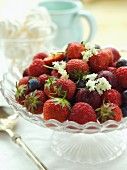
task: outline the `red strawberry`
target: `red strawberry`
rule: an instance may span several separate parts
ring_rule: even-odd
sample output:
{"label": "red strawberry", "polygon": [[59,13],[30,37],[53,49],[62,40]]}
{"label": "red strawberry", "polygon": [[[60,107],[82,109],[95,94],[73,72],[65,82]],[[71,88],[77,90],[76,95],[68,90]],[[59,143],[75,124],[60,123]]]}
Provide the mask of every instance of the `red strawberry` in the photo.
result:
{"label": "red strawberry", "polygon": [[25,96],[29,94],[29,90],[27,85],[20,85],[19,87],[16,85],[17,90],[15,94],[15,98],[18,103],[22,105],[24,105]]}
{"label": "red strawberry", "polygon": [[41,75],[42,74],[50,74],[50,69],[46,68],[44,65],[44,61],[41,59],[35,59],[28,68],[28,75],[31,76],[37,77]]}
{"label": "red strawberry", "polygon": [[55,89],[56,85],[56,78],[54,77],[49,77],[47,81],[46,79],[46,82],[44,86],[44,91],[46,95],[50,98],[55,97],[57,97],[56,88]]}
{"label": "red strawberry", "polygon": [[26,68],[23,72],[22,74],[24,78],[25,77],[28,76],[28,68]]}
{"label": "red strawberry", "polygon": [[47,99],[47,98],[44,92],[40,90],[35,90],[34,92],[30,92],[25,98],[24,105],[28,111],[34,114],[41,114],[43,111],[43,106],[44,104]]}
{"label": "red strawberry", "polygon": [[69,121],[73,121],[78,123],[80,124],[84,124],[91,121],[96,122],[96,114],[92,107],[87,103],[81,102],[79,102],[75,104],[72,108],[72,110],[69,117]]}
{"label": "red strawberry", "polygon": [[103,49],[109,54],[110,59],[109,64],[109,66],[113,66],[112,65],[114,61],[114,57],[111,49],[107,47],[108,48]]}
{"label": "red strawberry", "polygon": [[118,91],[114,89],[110,89],[110,90],[105,91],[102,96],[102,100],[104,100],[104,102],[109,103],[107,102],[113,103],[119,106],[122,104],[122,100],[121,95]]}
{"label": "red strawberry", "polygon": [[119,83],[121,87],[126,88],[127,88],[127,67],[123,66],[125,67],[119,67],[116,71],[116,76]]}
{"label": "red strawberry", "polygon": [[71,108],[70,104],[67,100],[59,98],[53,98],[55,99],[50,99],[45,102],[44,105],[43,110],[43,114],[44,120],[56,119],[57,120],[61,122],[62,122],[66,121],[70,113],[70,106]]}
{"label": "red strawberry", "polygon": [[51,72],[51,76],[56,76],[54,77],[60,78],[61,76],[61,74],[57,71],[59,70],[52,70]]}
{"label": "red strawberry", "polygon": [[19,80],[19,81],[17,86],[20,87],[22,85],[27,85],[30,78],[31,77],[27,76],[22,78]]}
{"label": "red strawberry", "polygon": [[109,65],[110,59],[110,57],[108,53],[104,50],[99,50],[97,55],[93,55],[92,58],[91,56],[88,63],[90,67],[93,72],[98,72],[102,70],[106,70]]}
{"label": "red strawberry", "polygon": [[56,90],[58,97],[62,97],[66,96],[66,97],[69,101],[74,95],[76,90],[76,86],[74,82],[69,79],[61,78],[57,80],[56,83]]}
{"label": "red strawberry", "polygon": [[72,77],[76,79],[78,79],[82,78],[83,75],[89,72],[89,67],[86,61],[85,61],[78,59],[71,59],[71,61],[70,59],[66,65],[66,70],[68,74],[69,72],[70,77]]}
{"label": "red strawberry", "polygon": [[101,107],[97,109],[97,119],[101,122],[99,123],[103,123],[107,121],[108,120],[114,120],[119,122],[120,120],[121,122],[122,116],[122,112],[118,105],[117,105],[113,103],[104,103]]}
{"label": "red strawberry", "polygon": [[47,74],[43,74],[41,75],[37,78],[40,83],[41,89],[42,90],[44,90],[44,84],[46,83],[46,79],[47,81],[49,76]]}
{"label": "red strawberry", "polygon": [[47,57],[49,56],[45,53],[43,52],[39,52],[41,53],[37,53],[33,58],[33,60],[38,59],[42,59],[42,60]]}
{"label": "red strawberry", "polygon": [[76,42],[73,42],[69,44],[66,50],[66,56],[71,59],[81,59],[82,57],[82,56],[81,52],[84,51],[85,51],[85,47],[80,43]]}
{"label": "red strawberry", "polygon": [[86,88],[82,88],[84,89],[81,89],[77,92],[76,97],[76,102],[84,102],[90,104],[93,108],[94,109],[98,108],[102,104],[100,95],[95,91],[90,91],[90,90]]}
{"label": "red strawberry", "polygon": [[112,67],[115,67],[116,69],[116,63],[118,62],[113,62]]}
{"label": "red strawberry", "polygon": [[64,53],[60,52],[62,53],[53,54],[53,52],[51,55],[44,59],[44,61],[45,65],[52,66],[52,62],[56,61],[60,61],[64,59],[65,57]]}

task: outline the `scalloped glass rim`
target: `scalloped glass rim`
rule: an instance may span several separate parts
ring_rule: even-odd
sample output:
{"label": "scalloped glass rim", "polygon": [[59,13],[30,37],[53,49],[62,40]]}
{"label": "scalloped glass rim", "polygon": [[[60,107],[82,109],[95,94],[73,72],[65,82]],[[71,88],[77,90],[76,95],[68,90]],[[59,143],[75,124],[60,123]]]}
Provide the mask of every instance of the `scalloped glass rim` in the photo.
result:
{"label": "scalloped glass rim", "polygon": [[39,42],[46,39],[50,39],[54,37],[57,31],[57,25],[56,24],[52,22],[51,28],[51,32],[47,34],[48,35],[41,37],[43,38],[20,38],[16,39],[15,37],[15,39],[9,38],[4,38],[6,39],[2,38],[1,39],[0,38],[1,42],[5,43],[3,42],[17,43],[22,43],[26,42],[24,43],[28,42],[26,43],[33,42]]}
{"label": "scalloped glass rim", "polygon": [[3,80],[1,82],[1,91],[7,102],[18,114],[28,121],[29,121],[42,127],[50,128],[57,131],[61,131],[73,133],[86,133],[91,134],[101,132],[110,132],[116,130],[120,130],[126,128],[127,128],[127,117],[122,119],[120,122],[117,122],[113,120],[109,120],[102,124],[101,124],[98,122],[89,122],[83,125],[81,125],[75,122],[71,121],[66,121],[62,123],[56,120],[52,119],[47,121],[43,119],[43,114],[39,115],[36,115],[29,112],[25,109],[22,105],[18,104],[14,97],[14,95],[16,90],[15,83],[22,77],[21,70],[26,67],[22,65],[21,67],[15,67],[17,66],[10,67],[11,69],[7,74],[6,72],[3,76]]}

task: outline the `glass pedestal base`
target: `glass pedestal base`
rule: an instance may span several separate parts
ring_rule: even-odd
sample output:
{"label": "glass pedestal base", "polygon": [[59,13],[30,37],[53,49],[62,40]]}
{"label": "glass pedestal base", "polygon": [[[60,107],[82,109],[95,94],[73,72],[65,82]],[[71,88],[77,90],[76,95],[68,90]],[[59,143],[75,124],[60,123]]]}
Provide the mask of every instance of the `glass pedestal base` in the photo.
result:
{"label": "glass pedestal base", "polygon": [[59,132],[55,131],[53,134],[52,139],[52,147],[53,149],[57,154],[58,155],[67,160],[73,161],[77,163],[82,163],[97,164],[105,162],[107,162],[116,158],[121,155],[126,148],[126,144],[121,131],[116,131],[105,133],[88,134],[78,133],[75,134],[63,132]]}

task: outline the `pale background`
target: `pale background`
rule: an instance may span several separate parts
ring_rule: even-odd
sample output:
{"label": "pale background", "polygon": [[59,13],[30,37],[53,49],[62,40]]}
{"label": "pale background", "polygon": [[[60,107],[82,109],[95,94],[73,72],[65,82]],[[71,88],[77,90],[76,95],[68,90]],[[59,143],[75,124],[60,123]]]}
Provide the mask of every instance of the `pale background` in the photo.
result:
{"label": "pale background", "polygon": [[[97,33],[93,41],[98,44],[104,45],[108,45],[110,44],[117,47],[127,47],[127,0],[81,0],[85,2],[84,7],[86,9],[90,11],[94,16],[97,22],[97,24],[98,28]],[[8,17],[21,17],[27,10],[31,8],[38,2],[40,2],[40,0],[0,0],[0,19],[4,16]]]}

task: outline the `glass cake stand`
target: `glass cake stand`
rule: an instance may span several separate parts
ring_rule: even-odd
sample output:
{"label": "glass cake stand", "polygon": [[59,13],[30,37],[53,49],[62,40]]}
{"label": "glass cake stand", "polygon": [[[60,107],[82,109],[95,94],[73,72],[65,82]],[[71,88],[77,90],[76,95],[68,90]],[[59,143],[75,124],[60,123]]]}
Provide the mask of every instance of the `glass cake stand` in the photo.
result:
{"label": "glass cake stand", "polygon": [[50,120],[46,121],[43,119],[43,115],[36,115],[32,114],[26,110],[26,109],[16,102],[14,96],[16,89],[15,85],[17,80],[18,81],[21,77],[21,70],[23,70],[23,66],[15,67],[13,66],[11,71],[8,71],[10,72],[4,74],[3,79],[1,82],[1,91],[3,95],[8,103],[14,110],[15,112],[28,121],[44,128],[49,128],[53,130],[53,133],[51,142],[51,146],[53,150],[54,150],[56,154],[67,160],[73,161],[77,163],[84,164],[84,163],[93,164],[98,164],[110,161],[116,158],[122,154],[125,151],[126,147],[126,143],[121,131],[122,129],[127,128],[127,118],[123,118],[120,122],[115,122],[117,121],[110,120],[102,124],[98,122],[90,122],[83,125],[81,125],[71,121],[66,121],[62,123],[61,123],[56,120]]}

